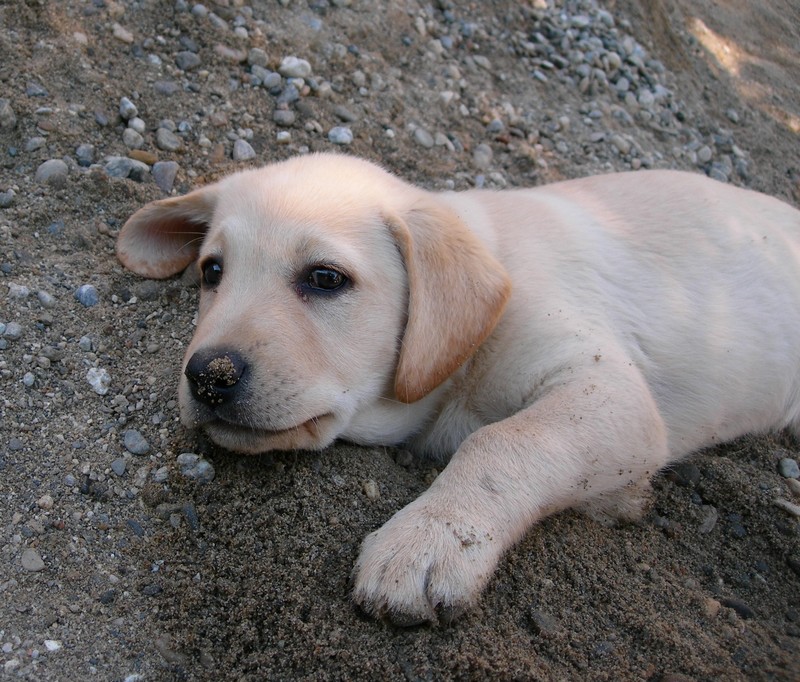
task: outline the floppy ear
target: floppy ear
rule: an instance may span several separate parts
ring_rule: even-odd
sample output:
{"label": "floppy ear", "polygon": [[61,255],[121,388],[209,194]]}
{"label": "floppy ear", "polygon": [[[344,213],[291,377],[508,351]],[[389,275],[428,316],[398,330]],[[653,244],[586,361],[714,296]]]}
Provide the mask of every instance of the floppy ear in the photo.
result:
{"label": "floppy ear", "polygon": [[400,401],[410,403],[419,400],[439,385],[474,353],[495,327],[510,295],[511,283],[506,271],[479,240],[458,218],[451,210],[430,197],[415,206],[402,217],[390,217],[388,223],[404,259],[409,285],[408,316],[395,378],[395,392]]}
{"label": "floppy ear", "polygon": [[155,201],[146,205],[131,216],[120,231],[116,246],[117,256],[124,266],[138,274],[157,279],[165,278],[181,271],[196,259],[201,244],[213,215],[216,202],[216,190],[212,186],[191,192],[184,196]]}

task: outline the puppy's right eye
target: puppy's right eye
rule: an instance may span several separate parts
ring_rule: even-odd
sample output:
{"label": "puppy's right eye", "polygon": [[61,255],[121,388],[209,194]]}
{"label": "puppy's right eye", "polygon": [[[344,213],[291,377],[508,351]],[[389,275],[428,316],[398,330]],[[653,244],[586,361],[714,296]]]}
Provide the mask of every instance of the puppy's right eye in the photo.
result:
{"label": "puppy's right eye", "polygon": [[202,267],[202,282],[203,286],[214,287],[218,285],[222,278],[223,269],[220,261],[212,259],[205,262]]}

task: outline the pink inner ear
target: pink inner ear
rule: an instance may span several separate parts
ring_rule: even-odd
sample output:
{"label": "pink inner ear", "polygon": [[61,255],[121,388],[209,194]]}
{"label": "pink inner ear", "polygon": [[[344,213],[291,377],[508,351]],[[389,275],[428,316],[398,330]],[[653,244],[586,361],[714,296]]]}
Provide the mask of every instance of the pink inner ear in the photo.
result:
{"label": "pink inner ear", "polygon": [[124,225],[117,239],[117,256],[124,266],[140,275],[157,279],[169,277],[181,271],[196,259],[213,214],[213,193],[208,189],[202,189],[181,197],[153,202],[136,212]]}

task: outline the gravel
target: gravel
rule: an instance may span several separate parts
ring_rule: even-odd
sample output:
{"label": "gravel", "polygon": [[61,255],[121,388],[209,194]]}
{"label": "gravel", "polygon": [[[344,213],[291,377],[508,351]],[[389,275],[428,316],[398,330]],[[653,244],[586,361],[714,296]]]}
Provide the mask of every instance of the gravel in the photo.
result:
{"label": "gravel", "polygon": [[[15,59],[5,65],[0,93],[0,506],[0,667],[12,679],[397,679],[797,679],[798,510],[797,443],[786,434],[742,441],[697,455],[655,479],[653,512],[643,523],[609,530],[574,513],[559,514],[538,526],[503,560],[476,609],[452,626],[398,631],[361,617],[348,601],[348,578],[362,538],[428,487],[439,471],[404,451],[336,446],[322,452],[239,458],[222,452],[180,426],[176,391],[179,363],[193,332],[197,295],[189,276],[156,282],[125,273],[114,257],[114,237],[132,212],[149,201],[186,192],[247,165],[318,151],[360,154],[429,189],[510,188],[617,170],[681,168],[797,201],[796,136],[789,127],[796,104],[796,77],[750,89],[776,95],[755,105],[719,63],[707,67],[697,20],[749,53],[773,44],[794,55],[788,38],[800,21],[785,4],[770,14],[770,40],[747,34],[760,22],[740,19],[731,33],[716,18],[730,15],[724,4],[671,5],[581,0],[482,3],[280,2],[153,0],[149,2],[7,3],[0,8],[0,42]],[[781,66],[764,50],[758,55],[761,76],[774,78]]]}

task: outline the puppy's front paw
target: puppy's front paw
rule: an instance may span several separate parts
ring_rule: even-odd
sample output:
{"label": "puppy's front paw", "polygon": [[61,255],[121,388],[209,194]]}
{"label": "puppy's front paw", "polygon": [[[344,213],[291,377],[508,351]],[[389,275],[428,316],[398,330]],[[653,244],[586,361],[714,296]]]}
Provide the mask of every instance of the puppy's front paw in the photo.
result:
{"label": "puppy's front paw", "polygon": [[366,537],[354,570],[354,601],[371,616],[386,618],[398,625],[410,626],[425,622],[449,621],[459,616],[475,601],[494,570],[502,550],[501,541],[491,529],[475,522],[476,514],[469,519],[442,511],[440,505],[427,503],[421,498],[394,515],[383,527]]}

